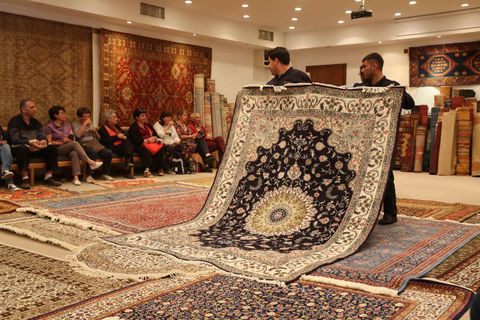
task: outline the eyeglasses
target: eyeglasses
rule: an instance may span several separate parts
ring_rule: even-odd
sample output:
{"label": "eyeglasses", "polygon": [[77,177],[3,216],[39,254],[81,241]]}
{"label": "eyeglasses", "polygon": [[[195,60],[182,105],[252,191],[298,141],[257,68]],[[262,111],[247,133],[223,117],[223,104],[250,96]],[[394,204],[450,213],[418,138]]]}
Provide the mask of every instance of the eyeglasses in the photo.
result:
{"label": "eyeglasses", "polygon": [[141,113],[146,113],[146,110],[142,108],[141,108],[137,110]]}

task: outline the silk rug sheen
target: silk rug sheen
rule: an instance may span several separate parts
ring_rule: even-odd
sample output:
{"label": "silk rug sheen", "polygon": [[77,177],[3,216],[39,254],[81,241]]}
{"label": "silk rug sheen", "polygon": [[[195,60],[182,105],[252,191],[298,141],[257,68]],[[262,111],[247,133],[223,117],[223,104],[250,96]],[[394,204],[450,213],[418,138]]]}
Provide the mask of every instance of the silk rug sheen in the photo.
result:
{"label": "silk rug sheen", "polygon": [[[23,205],[29,207],[24,209],[50,218],[66,217],[103,227],[119,233],[131,233],[180,223],[191,219],[201,210],[208,193],[208,189],[201,187],[171,183],[156,183],[133,187],[89,192],[50,199],[30,201],[22,201]],[[79,226],[83,224],[79,221]]]}
{"label": "silk rug sheen", "polygon": [[385,226],[377,225],[369,238],[356,254],[327,266],[322,266],[303,278],[308,280],[317,281],[365,290],[370,292],[394,295],[403,290],[410,279],[419,278],[435,267],[474,237],[480,233],[480,226],[460,224],[460,223],[403,217],[399,217],[399,221],[392,225]]}
{"label": "silk rug sheen", "polygon": [[0,244],[0,280],[2,288],[0,292],[0,318],[5,319],[26,319],[58,309],[126,286],[134,282],[130,280],[105,279],[83,275],[74,271],[68,263]]}
{"label": "silk rug sheen", "polygon": [[432,218],[438,220],[452,220],[461,222],[475,215],[480,212],[480,206],[457,203],[452,204],[434,201],[403,199],[397,198],[398,214],[408,216],[423,218]]}
{"label": "silk rug sheen", "polygon": [[473,294],[467,290],[442,284],[416,281],[409,285],[401,297],[387,297],[305,281],[297,281],[282,287],[227,276],[216,275],[189,281],[179,278],[149,281],[132,285],[44,315],[36,319],[72,319],[80,316],[85,319],[201,319],[211,318],[220,319],[394,319],[454,319],[460,317],[467,309]]}
{"label": "silk rug sheen", "polygon": [[395,137],[404,88],[400,87],[382,90],[372,93],[363,93],[361,89],[348,90],[318,85],[305,86],[293,85],[277,92],[271,87],[252,87],[241,90],[238,95],[226,153],[204,207],[197,217],[186,223],[109,239],[116,244],[163,252],[194,262],[207,261],[228,273],[275,282],[290,281],[311,270],[354,253],[369,235],[377,219],[394,150]]}

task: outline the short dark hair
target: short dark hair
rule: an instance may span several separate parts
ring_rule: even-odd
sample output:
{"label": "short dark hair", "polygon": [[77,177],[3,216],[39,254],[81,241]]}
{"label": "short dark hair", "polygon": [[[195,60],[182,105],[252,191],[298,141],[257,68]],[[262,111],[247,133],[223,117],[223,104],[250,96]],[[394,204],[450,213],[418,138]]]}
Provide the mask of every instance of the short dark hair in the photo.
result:
{"label": "short dark hair", "polygon": [[33,100],[29,99],[23,99],[20,103],[20,111],[24,108],[26,107],[28,101],[29,102],[33,102]]}
{"label": "short dark hair", "polygon": [[81,117],[85,114],[90,114],[91,116],[91,112],[89,108],[84,107],[82,108],[77,109],[76,115],[80,118]]}
{"label": "short dark hair", "polygon": [[160,121],[159,121],[162,126],[164,125],[163,119],[168,116],[172,117],[172,113],[170,111],[164,110],[163,112],[162,110],[160,117]]}
{"label": "short dark hair", "polygon": [[133,116],[136,121],[140,115],[145,113],[146,115],[146,109],[142,108],[136,108],[133,113]]}
{"label": "short dark hair", "polygon": [[375,52],[376,53],[371,53],[367,55],[363,58],[362,62],[367,61],[371,62],[372,61],[377,64],[380,70],[383,70],[384,61],[381,55]]}
{"label": "short dark hair", "polygon": [[290,63],[290,55],[287,49],[283,47],[277,47],[273,49],[272,49],[267,52],[267,58],[271,58],[269,59],[274,60],[277,58],[281,63],[285,65],[289,65]]}
{"label": "short dark hair", "polygon": [[61,112],[59,111],[66,111],[64,107],[60,106],[53,106],[48,110],[49,116],[51,120],[56,120],[55,115],[57,115]]}

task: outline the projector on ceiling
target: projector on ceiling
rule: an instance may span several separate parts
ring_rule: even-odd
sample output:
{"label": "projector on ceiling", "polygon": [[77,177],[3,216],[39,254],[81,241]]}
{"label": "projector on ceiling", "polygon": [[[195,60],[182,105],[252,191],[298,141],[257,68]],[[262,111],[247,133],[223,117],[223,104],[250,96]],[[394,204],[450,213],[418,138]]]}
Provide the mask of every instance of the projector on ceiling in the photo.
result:
{"label": "projector on ceiling", "polygon": [[358,11],[353,11],[351,14],[351,19],[357,19],[368,18],[373,16],[373,14],[371,10],[366,10],[365,7],[365,0],[362,0],[362,3]]}

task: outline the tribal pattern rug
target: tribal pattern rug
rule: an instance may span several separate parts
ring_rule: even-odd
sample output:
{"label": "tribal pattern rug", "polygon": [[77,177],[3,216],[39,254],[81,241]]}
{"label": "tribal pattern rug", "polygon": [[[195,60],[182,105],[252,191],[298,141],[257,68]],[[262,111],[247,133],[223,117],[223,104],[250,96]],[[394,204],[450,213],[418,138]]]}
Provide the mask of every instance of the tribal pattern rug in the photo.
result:
{"label": "tribal pattern rug", "polygon": [[56,217],[63,216],[76,219],[104,227],[119,233],[131,233],[176,224],[187,221],[195,217],[202,207],[208,194],[208,189],[201,187],[171,183],[157,183],[134,187],[90,192],[51,199],[32,201],[24,201],[20,204],[30,207],[25,209],[48,217]]}
{"label": "tribal pattern rug", "polygon": [[403,290],[410,279],[419,278],[435,267],[474,237],[480,233],[480,226],[468,225],[460,223],[403,217],[399,217],[399,221],[392,225],[385,226],[377,225],[369,238],[356,254],[327,266],[322,266],[303,278],[305,279],[365,290],[370,292],[394,295]]}
{"label": "tribal pattern rug", "polygon": [[398,214],[408,216],[423,218],[432,218],[438,220],[451,220],[461,222],[475,215],[480,212],[480,206],[457,203],[452,204],[434,201],[403,199],[397,198]]}
{"label": "tribal pattern rug", "polygon": [[25,319],[40,315],[111,291],[127,286],[134,281],[128,280],[105,279],[83,275],[74,271],[68,263],[0,244],[0,281],[2,285],[0,292],[0,318],[5,319]]}
{"label": "tribal pattern rug", "polygon": [[138,179],[130,180],[110,181],[106,181],[97,179],[96,181],[95,179],[95,184],[103,187],[116,189],[118,188],[133,187],[137,187],[143,185],[147,185],[151,184],[164,182],[165,181],[160,181],[156,179]]}
{"label": "tribal pattern rug", "polygon": [[5,200],[0,200],[0,214],[9,213],[13,212],[14,211],[19,207],[19,205],[9,201]]}
{"label": "tribal pattern rug", "polygon": [[283,286],[260,283],[249,280],[219,275],[215,275],[190,281],[180,278],[148,281],[130,286],[63,309],[46,314],[36,319],[71,319],[80,315],[85,319],[168,319],[172,318],[179,319],[219,318],[232,319],[348,319],[456,319],[466,312],[473,295],[470,291],[442,284],[416,281],[411,283],[400,297],[388,297],[304,281],[299,281]]}
{"label": "tribal pattern rug", "polygon": [[447,282],[464,287],[468,288],[477,293],[480,289],[480,236],[477,236],[435,268],[425,275],[425,278],[432,278]]}
{"label": "tribal pattern rug", "polygon": [[0,189],[0,199],[7,200],[19,203],[20,202],[26,200],[30,201],[31,200],[51,198],[59,196],[63,196],[70,195],[74,194],[74,192],[69,191],[58,188],[54,188],[46,186],[35,186],[28,190],[9,191],[5,189]]}
{"label": "tribal pattern rug", "polygon": [[404,88],[400,87],[373,93],[362,93],[361,89],[348,90],[318,85],[306,86],[293,85],[280,92],[274,92],[273,88],[248,88],[241,90],[238,96],[226,153],[204,207],[197,217],[187,223],[109,239],[113,243],[150,250],[158,250],[189,261],[206,261],[230,273],[277,282],[290,281],[311,270],[354,253],[367,238],[377,219],[394,150],[395,136]]}

